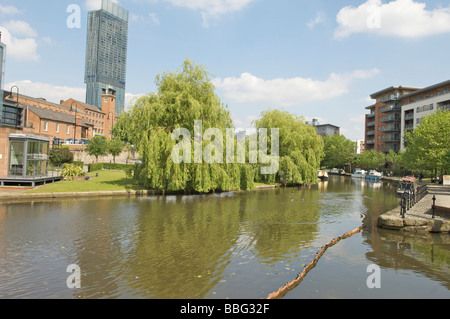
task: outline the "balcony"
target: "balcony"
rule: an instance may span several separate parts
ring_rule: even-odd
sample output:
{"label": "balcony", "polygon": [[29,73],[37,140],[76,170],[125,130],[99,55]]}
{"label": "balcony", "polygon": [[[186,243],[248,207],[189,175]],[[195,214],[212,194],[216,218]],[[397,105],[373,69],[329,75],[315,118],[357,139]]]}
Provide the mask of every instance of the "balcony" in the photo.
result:
{"label": "balcony", "polygon": [[375,144],[375,140],[366,140],[365,143],[367,145],[374,145]]}
{"label": "balcony", "polygon": [[410,120],[414,119],[414,113],[413,112],[406,114],[405,112],[405,120]]}
{"label": "balcony", "polygon": [[388,125],[386,126],[381,128],[381,132],[400,132],[400,127],[397,125]]}
{"label": "balcony", "polygon": [[398,136],[388,136],[390,135],[383,137],[382,136],[381,141],[383,143],[400,143],[400,137]]}
{"label": "balcony", "polygon": [[400,115],[396,114],[391,114],[389,115],[388,115],[382,118],[381,121],[383,123],[399,121],[401,120]]}
{"label": "balcony", "polygon": [[412,131],[414,129],[414,125],[412,124],[407,124],[409,125],[405,125],[404,130],[407,131]]}
{"label": "balcony", "polygon": [[392,93],[394,94],[390,94],[389,96],[384,97],[379,101],[384,103],[390,101],[395,101],[399,99],[399,93]]}
{"label": "balcony", "polygon": [[375,135],[375,131],[373,130],[369,130],[371,131],[367,131],[366,134],[368,136],[374,136]]}
{"label": "balcony", "polygon": [[369,113],[371,114],[366,114],[366,118],[369,119],[375,118],[375,113]]}
{"label": "balcony", "polygon": [[366,125],[366,127],[375,127],[375,121],[371,122],[368,122]]}
{"label": "balcony", "polygon": [[402,109],[398,106],[389,105],[391,106],[387,106],[380,108],[380,112],[383,113],[394,112],[396,111],[398,112]]}

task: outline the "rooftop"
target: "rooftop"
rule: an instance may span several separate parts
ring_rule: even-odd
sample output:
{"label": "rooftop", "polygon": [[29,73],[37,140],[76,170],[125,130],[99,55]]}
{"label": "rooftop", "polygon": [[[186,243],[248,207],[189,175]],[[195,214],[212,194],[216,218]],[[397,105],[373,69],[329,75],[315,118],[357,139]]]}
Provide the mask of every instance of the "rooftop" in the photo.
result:
{"label": "rooftop", "polygon": [[420,87],[401,86],[392,86],[374,93],[369,96],[373,99],[375,99],[379,96],[393,91],[402,90],[418,90],[423,89]]}

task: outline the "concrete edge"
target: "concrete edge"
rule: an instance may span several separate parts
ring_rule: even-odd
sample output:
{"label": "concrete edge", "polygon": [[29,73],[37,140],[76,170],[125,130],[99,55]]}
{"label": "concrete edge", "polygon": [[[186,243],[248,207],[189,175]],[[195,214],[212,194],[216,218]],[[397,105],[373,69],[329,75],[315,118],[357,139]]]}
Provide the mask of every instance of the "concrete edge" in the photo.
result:
{"label": "concrete edge", "polygon": [[[179,192],[173,192],[153,190],[121,190],[119,191],[102,191],[80,192],[65,192],[43,193],[14,193],[0,194],[0,202],[15,200],[26,200],[47,199],[70,198],[86,198],[103,197],[126,196],[130,197],[133,196],[140,196],[163,195],[172,195],[183,194]],[[257,186],[254,190],[259,190],[272,188],[276,188],[276,185],[263,185],[261,186]]]}
{"label": "concrete edge", "polygon": [[413,217],[409,217],[406,215],[404,219],[400,215],[400,208],[397,208],[379,216],[377,225],[381,228],[406,231],[417,232],[447,233],[450,233],[450,221],[446,220],[446,221],[434,219],[429,219]]}

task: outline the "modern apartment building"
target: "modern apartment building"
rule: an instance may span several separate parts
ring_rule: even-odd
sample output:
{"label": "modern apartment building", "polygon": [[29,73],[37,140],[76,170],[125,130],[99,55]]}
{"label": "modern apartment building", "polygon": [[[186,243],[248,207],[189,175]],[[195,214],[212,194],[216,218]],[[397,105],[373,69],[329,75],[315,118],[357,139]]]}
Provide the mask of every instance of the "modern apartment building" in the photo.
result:
{"label": "modern apartment building", "polygon": [[375,149],[377,151],[387,153],[391,150],[397,152],[405,148],[404,141],[404,132],[411,130],[420,123],[421,118],[434,112],[438,109],[448,109],[450,105],[450,95],[448,95],[450,88],[450,81],[446,81],[426,88],[399,86],[393,86],[371,94],[371,98],[375,100],[375,104],[366,107],[370,112],[366,114],[365,123],[365,150]]}
{"label": "modern apartment building", "polygon": [[[400,104],[402,112],[401,115],[401,132],[411,131],[420,124],[422,118],[427,116],[439,110],[450,110],[450,80],[433,85],[402,96]],[[402,133],[400,146],[401,150],[405,150],[405,141]]]}
{"label": "modern apartment building", "polygon": [[316,128],[317,134],[323,136],[332,136],[336,134],[340,135],[340,127],[330,124],[319,124],[318,120],[313,118],[312,122],[306,122],[307,125],[310,125]]}
{"label": "modern apartment building", "polygon": [[85,73],[86,93],[86,104],[95,106],[101,109],[102,105],[102,95],[105,91],[114,90],[117,99],[115,105],[116,109],[115,113],[119,114],[124,110],[125,104],[126,70],[128,33],[128,24],[129,12],[115,3],[109,0],[102,0],[102,5],[100,10],[90,11],[88,14],[88,21],[86,51]]}

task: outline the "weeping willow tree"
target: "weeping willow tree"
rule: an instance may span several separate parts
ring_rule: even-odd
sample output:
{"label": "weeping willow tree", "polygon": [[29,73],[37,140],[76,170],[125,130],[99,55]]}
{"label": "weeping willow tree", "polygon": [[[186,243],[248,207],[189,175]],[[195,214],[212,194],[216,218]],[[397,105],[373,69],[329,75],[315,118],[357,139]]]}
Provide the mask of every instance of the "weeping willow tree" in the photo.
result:
{"label": "weeping willow tree", "polygon": [[[178,72],[167,72],[156,76],[157,92],[141,97],[129,111],[122,114],[114,128],[114,135],[134,145],[140,154],[143,163],[136,168],[134,175],[136,182],[150,189],[174,191],[190,191],[204,193],[214,191],[223,191],[253,188],[253,169],[248,164],[225,160],[225,143],[227,134],[226,129],[232,128],[232,122],[229,112],[215,93],[215,89],[210,79],[210,74],[201,66],[186,59]],[[207,163],[204,159],[195,158],[196,134],[203,136],[208,128],[218,129],[222,135],[222,140],[217,136],[210,136],[210,140],[201,140],[201,150],[208,148],[215,160]],[[192,149],[183,148],[179,153],[185,160],[178,163],[174,160],[172,155],[174,148],[179,142],[173,138],[172,133],[178,129],[186,129],[191,135],[182,139],[190,139],[188,144]],[[195,134],[195,121],[201,121],[201,131]]]}
{"label": "weeping willow tree", "polygon": [[[267,182],[273,182],[278,181],[285,185],[294,185],[314,183],[317,181],[317,174],[320,167],[320,163],[324,155],[324,145],[323,140],[316,132],[315,128],[305,124],[302,118],[295,115],[277,110],[267,111],[262,113],[260,119],[255,121],[257,130],[264,128],[279,128],[279,170],[277,174],[263,175],[257,175],[256,180]],[[268,137],[268,149],[272,141]]]}

